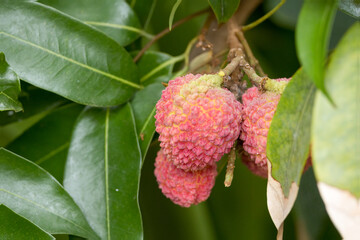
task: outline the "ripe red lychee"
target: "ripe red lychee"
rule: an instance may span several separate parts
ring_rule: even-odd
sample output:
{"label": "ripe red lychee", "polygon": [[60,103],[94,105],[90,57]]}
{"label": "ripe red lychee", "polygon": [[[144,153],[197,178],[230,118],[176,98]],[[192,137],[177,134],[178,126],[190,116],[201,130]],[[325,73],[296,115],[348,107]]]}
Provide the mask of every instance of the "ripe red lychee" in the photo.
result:
{"label": "ripe red lychee", "polygon": [[221,87],[223,79],[218,75],[195,75],[189,74],[170,81],[167,87],[163,92],[161,97],[156,106],[156,130],[159,134],[159,140],[164,153],[173,164],[186,171],[197,171],[213,164],[221,158],[224,154],[229,152],[240,132],[241,112],[241,105],[230,91]]}
{"label": "ripe red lychee", "polygon": [[157,155],[155,163],[155,175],[160,188],[165,196],[173,201],[174,203],[184,207],[189,207],[194,204],[197,204],[201,202],[206,200],[209,196],[212,189],[215,183],[216,174],[217,176],[216,164],[209,165],[203,169],[195,172],[189,171],[185,171],[173,165],[172,161],[168,161],[165,155],[161,149]]}
{"label": "ripe red lychee", "polygon": [[[243,142],[243,147],[245,151],[242,156],[242,160],[253,173],[259,176],[266,178],[268,173],[267,166],[266,147],[269,128],[281,95],[270,91],[264,92],[260,92],[257,87],[251,87],[242,96],[243,107],[242,105],[242,117],[243,121],[241,124],[241,133],[240,138]],[[276,81],[288,81],[291,79],[282,78],[280,79],[276,79]]]}

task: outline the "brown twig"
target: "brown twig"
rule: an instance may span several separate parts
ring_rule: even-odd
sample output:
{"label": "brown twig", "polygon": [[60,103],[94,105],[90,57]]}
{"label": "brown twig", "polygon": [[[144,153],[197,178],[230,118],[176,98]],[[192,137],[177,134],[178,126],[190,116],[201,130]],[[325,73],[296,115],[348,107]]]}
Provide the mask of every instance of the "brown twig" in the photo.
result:
{"label": "brown twig", "polygon": [[262,76],[266,76],[260,65],[258,60],[257,60],[253,54],[251,49],[242,31],[236,31],[235,34],[242,45],[246,54],[249,59],[250,65],[257,70],[261,77]]}
{"label": "brown twig", "polygon": [[[165,29],[156,35],[155,35],[153,39],[146,44],[140,51],[133,60],[135,62],[137,62],[144,53],[158,40],[167,34],[171,31],[169,28],[165,28]],[[172,27],[172,30],[177,27],[193,19],[194,18],[206,13],[211,9],[207,8],[194,13],[174,23]]]}
{"label": "brown twig", "polygon": [[198,42],[196,46],[197,48],[202,47],[200,48],[204,51],[207,49],[211,49],[213,48],[213,44],[206,39],[206,35],[212,22],[215,18],[214,14],[210,10],[210,12],[201,30],[200,34],[198,38]]}

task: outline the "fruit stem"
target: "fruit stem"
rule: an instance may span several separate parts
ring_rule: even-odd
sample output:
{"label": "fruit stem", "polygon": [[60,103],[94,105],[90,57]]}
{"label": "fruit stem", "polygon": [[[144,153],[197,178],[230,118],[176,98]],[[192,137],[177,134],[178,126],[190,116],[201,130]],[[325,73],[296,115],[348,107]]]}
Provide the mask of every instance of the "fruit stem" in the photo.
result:
{"label": "fruit stem", "polygon": [[266,75],[260,65],[258,60],[257,60],[253,54],[251,49],[242,31],[236,31],[235,34],[242,45],[247,56],[248,56],[249,60],[251,66],[256,69],[260,76],[264,77]]}
{"label": "fruit stem", "polygon": [[228,156],[228,162],[227,167],[224,184],[226,188],[227,187],[230,187],[233,179],[233,174],[235,166],[236,154],[236,150],[235,145],[236,147],[236,143],[235,141],[234,145],[231,150]]}

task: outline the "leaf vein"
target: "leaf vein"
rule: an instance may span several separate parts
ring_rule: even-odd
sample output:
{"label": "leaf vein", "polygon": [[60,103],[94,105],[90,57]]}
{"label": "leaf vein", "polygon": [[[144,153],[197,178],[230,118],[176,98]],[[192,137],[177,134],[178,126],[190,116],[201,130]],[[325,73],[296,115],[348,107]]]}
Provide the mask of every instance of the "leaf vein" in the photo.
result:
{"label": "leaf vein", "polygon": [[122,83],[141,90],[141,86],[139,85],[119,77],[90,66],[77,61],[73,59],[45,48],[29,41],[23,39],[11,34],[3,32],[0,32],[0,34],[2,34],[6,36],[14,39],[41,50],[55,56],[71,63],[79,66],[109,78],[118,81]]}

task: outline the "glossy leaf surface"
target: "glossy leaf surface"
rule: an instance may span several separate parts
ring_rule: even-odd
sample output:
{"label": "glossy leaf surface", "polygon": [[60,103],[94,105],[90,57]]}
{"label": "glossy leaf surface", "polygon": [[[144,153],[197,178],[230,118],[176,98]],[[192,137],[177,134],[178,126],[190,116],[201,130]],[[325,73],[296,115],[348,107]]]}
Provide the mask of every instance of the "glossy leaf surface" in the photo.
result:
{"label": "glossy leaf surface", "polygon": [[330,97],[325,88],[324,79],[325,63],[325,59],[327,55],[330,34],[337,7],[337,0],[319,0],[315,1],[311,0],[305,0],[298,21],[296,29],[296,44],[298,57],[305,71],[314,82],[317,87],[330,99]]}
{"label": "glossy leaf surface", "polygon": [[28,239],[47,240],[56,239],[49,234],[45,232],[34,224],[26,219],[18,215],[5,206],[0,204],[0,235],[2,239]]}
{"label": "glossy leaf surface", "polygon": [[63,176],[68,149],[70,144],[72,131],[76,120],[80,112],[83,108],[83,106],[75,104],[69,104],[54,111],[45,117],[8,145],[6,148],[30,160],[39,165],[46,170],[60,182],[63,182]]}
{"label": "glossy leaf surface", "polygon": [[348,191],[356,197],[360,198],[360,162],[359,160],[360,152],[360,73],[359,69],[360,49],[360,24],[356,23],[350,28],[337,47],[330,59],[326,74],[326,81],[329,92],[333,96],[336,107],[329,104],[323,96],[319,92],[316,96],[313,119],[314,126],[312,130],[313,154],[313,162],[317,180],[340,189]]}
{"label": "glossy leaf surface", "polygon": [[31,2],[9,2],[1,0],[0,19],[0,43],[10,65],[21,79],[41,88],[58,94],[79,103],[96,106],[109,106],[121,104],[128,100],[135,90],[139,87],[137,83],[136,68],[128,53],[113,40],[95,29],[55,10],[40,4]]}
{"label": "glossy leaf surface", "polygon": [[299,186],[302,172],[309,153],[310,143],[310,133],[312,112],[316,87],[303,70],[299,70],[292,78],[281,97],[279,102],[268,133],[267,150],[267,158],[271,161],[273,178],[280,182],[283,192],[287,198],[292,183],[294,182]]}
{"label": "glossy leaf surface", "polygon": [[117,41],[120,45],[124,46],[135,40],[138,36],[137,32],[141,27],[138,18],[128,4],[122,0],[100,0],[102,1],[94,0],[75,0],[77,1],[69,0],[40,0],[39,2],[55,8],[59,10],[83,21],[88,24],[92,25]]}
{"label": "glossy leaf surface", "polygon": [[6,62],[4,53],[0,52],[0,111],[15,110],[13,111],[18,112],[22,110],[22,106],[20,102],[18,100],[18,96],[21,90],[20,85],[20,81],[16,73],[10,69],[10,67],[7,62]]}
{"label": "glossy leaf surface", "polygon": [[218,21],[219,22],[225,22],[234,14],[238,7],[240,2],[240,0],[208,0],[210,5],[212,8],[215,14]]}
{"label": "glossy leaf surface", "polygon": [[87,237],[91,239],[97,239],[96,235],[92,231],[79,208],[70,196],[54,178],[44,170],[33,163],[3,148],[0,148],[0,204],[4,204],[10,208],[15,212],[26,218],[49,233],[67,233]]}
{"label": "glossy leaf surface", "polygon": [[65,171],[64,185],[84,213],[90,224],[102,239],[142,239],[142,225],[140,213],[137,200],[139,183],[141,160],[141,155],[136,132],[134,119],[130,103],[119,108],[111,110],[107,109],[87,108],[80,116],[74,130]]}

